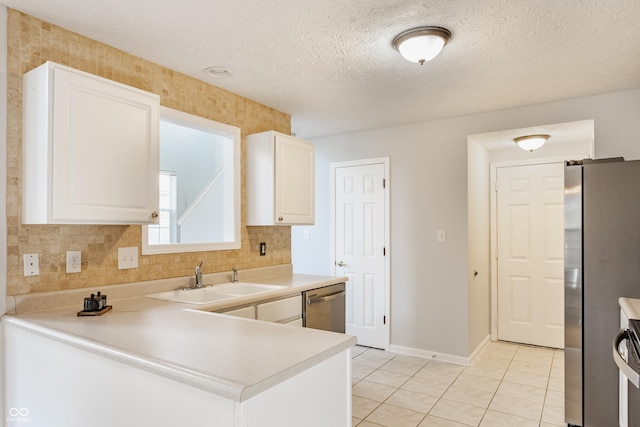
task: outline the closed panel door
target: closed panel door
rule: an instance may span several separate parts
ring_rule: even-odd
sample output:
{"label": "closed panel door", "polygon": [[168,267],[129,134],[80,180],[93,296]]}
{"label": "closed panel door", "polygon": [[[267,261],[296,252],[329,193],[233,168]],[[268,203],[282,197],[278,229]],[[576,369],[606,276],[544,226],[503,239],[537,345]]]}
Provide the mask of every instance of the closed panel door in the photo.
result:
{"label": "closed panel door", "polygon": [[498,168],[497,173],[498,297],[498,338],[502,340],[558,348],[564,348],[564,169],[561,163],[553,164]]}
{"label": "closed panel door", "polygon": [[385,168],[383,164],[371,164],[371,165],[340,167],[335,170],[335,238],[336,274],[346,276],[349,280],[346,287],[346,333],[356,336],[360,345],[382,348],[386,346],[385,289],[385,250],[384,246],[385,220],[385,190],[383,182],[385,175]]}

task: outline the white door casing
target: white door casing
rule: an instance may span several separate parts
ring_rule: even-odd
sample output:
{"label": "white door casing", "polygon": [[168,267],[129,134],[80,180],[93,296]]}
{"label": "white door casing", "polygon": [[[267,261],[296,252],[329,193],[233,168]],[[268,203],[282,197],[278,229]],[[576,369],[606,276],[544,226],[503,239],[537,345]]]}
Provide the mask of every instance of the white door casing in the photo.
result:
{"label": "white door casing", "polygon": [[349,281],[346,287],[346,333],[357,337],[358,344],[377,348],[388,349],[389,343],[390,279],[388,177],[388,158],[331,164],[332,192],[332,257],[334,261],[333,270],[335,275],[348,277]]}
{"label": "white door casing", "polygon": [[545,164],[498,168],[496,175],[497,224],[498,310],[498,339],[564,349],[564,246],[563,242],[564,216],[564,168],[562,163]]}

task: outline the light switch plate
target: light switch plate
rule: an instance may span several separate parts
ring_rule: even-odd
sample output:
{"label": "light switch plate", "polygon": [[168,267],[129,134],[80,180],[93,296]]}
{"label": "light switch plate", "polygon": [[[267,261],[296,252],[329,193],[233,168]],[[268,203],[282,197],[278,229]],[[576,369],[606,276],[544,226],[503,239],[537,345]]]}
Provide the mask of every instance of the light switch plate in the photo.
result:
{"label": "light switch plate", "polygon": [[118,248],[118,269],[125,269],[138,268],[138,247],[127,247],[125,248]]}
{"label": "light switch plate", "polygon": [[77,273],[81,272],[81,251],[66,251],[66,273]]}
{"label": "light switch plate", "polygon": [[34,253],[32,254],[23,254],[24,272],[24,277],[33,276],[39,276],[39,253]]}
{"label": "light switch plate", "polygon": [[446,230],[438,230],[437,233],[437,242],[441,243],[445,243],[446,241]]}

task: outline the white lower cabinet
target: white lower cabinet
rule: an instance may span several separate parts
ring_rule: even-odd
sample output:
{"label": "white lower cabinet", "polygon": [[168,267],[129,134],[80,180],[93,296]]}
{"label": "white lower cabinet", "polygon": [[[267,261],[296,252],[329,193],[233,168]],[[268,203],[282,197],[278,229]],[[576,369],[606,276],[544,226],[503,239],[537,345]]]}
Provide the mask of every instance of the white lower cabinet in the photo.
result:
{"label": "white lower cabinet", "polygon": [[281,323],[287,323],[294,322],[300,319],[301,321],[302,311],[302,299],[301,295],[260,304],[256,305],[256,317],[258,320],[262,320]]}
{"label": "white lower cabinet", "polygon": [[[237,400],[225,397],[173,379],[151,370],[143,369],[112,359],[107,351],[81,348],[14,325],[5,325],[5,408],[19,408],[20,414],[6,413],[8,426],[24,424],[35,427],[90,425],[94,427],[132,426],[249,427],[344,427],[351,426],[351,396],[350,349],[345,350],[247,399]],[[188,348],[181,350],[197,352],[199,348]],[[42,354],[47,354],[47,363],[42,363]],[[328,409],[318,411],[318,402]]]}
{"label": "white lower cabinet", "polygon": [[254,305],[250,306],[221,312],[223,314],[238,317],[252,319],[256,319],[256,309]]}
{"label": "white lower cabinet", "polygon": [[284,324],[292,326],[301,327],[303,327],[303,320],[301,316],[300,318],[284,323]]}
{"label": "white lower cabinet", "polygon": [[218,312],[222,314],[238,317],[253,319],[302,327],[302,297],[299,293],[298,295],[265,302],[252,305]]}

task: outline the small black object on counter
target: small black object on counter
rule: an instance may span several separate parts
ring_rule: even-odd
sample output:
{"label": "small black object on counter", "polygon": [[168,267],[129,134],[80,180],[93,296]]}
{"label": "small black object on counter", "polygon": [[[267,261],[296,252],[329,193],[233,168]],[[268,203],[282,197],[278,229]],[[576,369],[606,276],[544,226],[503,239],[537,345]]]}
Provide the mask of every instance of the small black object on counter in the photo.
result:
{"label": "small black object on counter", "polygon": [[111,310],[112,306],[107,305],[107,295],[102,295],[100,291],[98,291],[97,294],[92,294],[88,297],[84,298],[84,308],[82,311],[78,312],[78,316],[87,316],[96,315],[98,316],[110,310]]}

